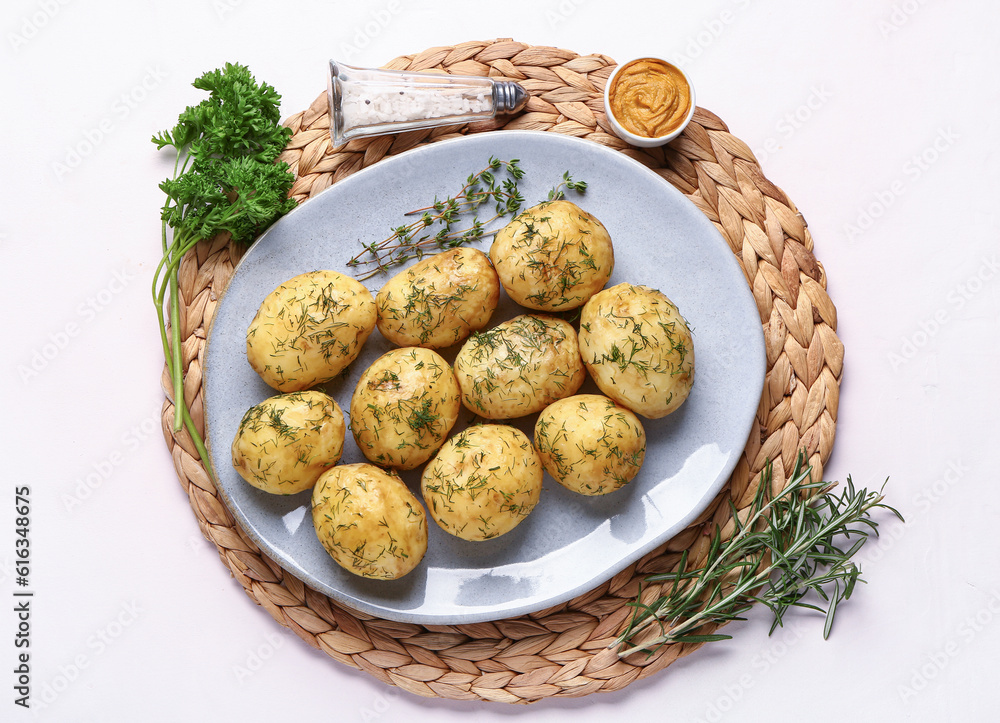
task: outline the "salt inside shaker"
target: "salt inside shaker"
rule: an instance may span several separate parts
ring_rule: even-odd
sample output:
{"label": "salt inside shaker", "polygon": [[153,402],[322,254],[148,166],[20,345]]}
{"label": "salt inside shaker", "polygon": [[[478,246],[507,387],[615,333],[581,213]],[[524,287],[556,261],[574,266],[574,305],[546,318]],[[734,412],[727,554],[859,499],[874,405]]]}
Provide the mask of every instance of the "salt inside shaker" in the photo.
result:
{"label": "salt inside shaker", "polygon": [[330,112],[330,134],[334,147],[339,147],[351,139],[410,130],[488,120],[499,114],[514,113],[522,109],[528,100],[527,91],[516,82],[483,77],[356,68],[331,60],[328,82],[328,97]]}

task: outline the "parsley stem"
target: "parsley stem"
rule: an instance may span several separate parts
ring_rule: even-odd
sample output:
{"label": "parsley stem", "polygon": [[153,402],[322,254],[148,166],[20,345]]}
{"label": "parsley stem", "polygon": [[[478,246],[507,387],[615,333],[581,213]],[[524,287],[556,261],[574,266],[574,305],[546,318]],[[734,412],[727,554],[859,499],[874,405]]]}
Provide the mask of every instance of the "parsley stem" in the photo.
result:
{"label": "parsley stem", "polygon": [[[174,431],[179,431],[183,420],[181,410],[185,406],[183,394],[182,345],[180,330],[180,307],[177,271],[184,255],[200,240],[178,232],[164,254],[154,274],[153,287],[153,297],[158,316],[162,344],[168,371],[172,381],[175,407]],[[170,335],[168,339],[166,328],[164,306],[169,289],[169,302]],[[164,244],[166,237],[166,230],[164,222]]]}
{"label": "parsley stem", "polygon": [[178,276],[172,273],[169,277],[170,293],[170,319],[172,339],[172,349],[173,367],[178,372],[173,374],[175,408],[174,431],[179,431],[182,425],[182,418],[181,409],[187,405],[184,399],[184,376],[182,372],[182,356],[180,326],[180,310]]}
{"label": "parsley stem", "polygon": [[[187,107],[180,115],[176,126],[153,136],[152,141],[158,149],[169,147],[176,151],[172,176],[159,185],[168,198],[161,210],[162,228],[162,257],[153,275],[152,296],[159,324],[166,368],[171,380],[174,409],[173,432],[186,428],[207,471],[212,472],[207,452],[184,397],[185,368],[181,332],[182,318],[179,273],[181,262],[199,241],[212,239],[225,232],[234,244],[248,242],[297,203],[287,195],[295,179],[287,164],[276,160],[293,132],[280,124],[280,97],[271,85],[257,82],[245,65],[227,63],[224,68],[203,74],[192,85],[211,94],[198,105]],[[173,229],[173,238],[168,240],[167,225]]]}

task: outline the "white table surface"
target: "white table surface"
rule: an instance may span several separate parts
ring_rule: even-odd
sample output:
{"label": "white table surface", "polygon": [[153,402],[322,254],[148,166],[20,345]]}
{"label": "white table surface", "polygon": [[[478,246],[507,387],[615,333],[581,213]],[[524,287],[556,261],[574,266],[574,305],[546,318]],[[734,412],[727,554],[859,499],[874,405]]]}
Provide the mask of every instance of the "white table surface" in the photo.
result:
{"label": "white table surface", "polygon": [[[66,0],[8,0],[2,12],[4,191],[0,196],[0,290],[3,306],[3,487],[0,534],[0,720],[88,721],[181,720],[497,721],[536,715],[552,721],[645,720],[994,720],[1000,695],[994,682],[1000,640],[1000,569],[996,557],[999,308],[998,11],[994,3],[917,0],[823,2],[728,0],[700,3],[566,0],[519,0],[472,9],[473,3],[381,0],[340,3],[223,0],[83,3]],[[200,534],[159,432],[161,354],[148,288],[159,256],[159,182],[170,173],[167,154],[157,154],[148,139],[203,96],[189,85],[196,76],[227,61],[241,61],[283,93],[283,117],[303,109],[323,90],[327,57],[368,66],[429,47],[498,36],[622,59],[651,52],[681,61],[697,83],[698,99],[756,151],[767,176],[789,194],[809,222],[837,309],[846,356],[835,448],[826,478],[885,488],[907,523],[883,518],[885,537],[860,553],[867,583],[841,610],[828,642],[816,616],[792,614],[785,630],[769,638],[766,610],[726,629],[735,639],[704,648],[659,674],[616,693],[520,706],[416,698],[335,662],[303,644],[247,598]],[[32,487],[31,713],[15,706],[14,489]]]}

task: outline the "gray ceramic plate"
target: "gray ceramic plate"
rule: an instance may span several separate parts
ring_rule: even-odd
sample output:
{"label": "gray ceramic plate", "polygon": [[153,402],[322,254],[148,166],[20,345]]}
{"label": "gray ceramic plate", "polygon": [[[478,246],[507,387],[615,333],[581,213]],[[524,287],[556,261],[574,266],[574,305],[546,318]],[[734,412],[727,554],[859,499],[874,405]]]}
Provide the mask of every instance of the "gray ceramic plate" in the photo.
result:
{"label": "gray ceramic plate", "polygon": [[[383,618],[416,623],[463,623],[499,619],[543,609],[594,588],[687,526],[714,498],[733,469],[749,434],[765,376],[764,341],[754,300],[734,256],[711,222],[663,178],[622,154],[593,143],[553,133],[502,131],[437,143],[390,158],[341,181],[281,219],[247,251],[219,305],[209,336],[205,367],[205,407],[210,450],[221,493],[243,528],[267,554],[306,584],[351,607]],[[547,476],[539,505],[514,531],[489,542],[467,542],[447,535],[429,519],[429,549],[422,563],[406,577],[391,582],[362,579],[337,567],[314,534],[307,492],[287,497],[270,496],[244,483],[230,466],[229,447],[245,410],[275,393],[260,380],[245,359],[245,332],[263,298],[279,284],[300,273],[317,269],[348,270],[345,263],[362,245],[380,240],[403,221],[403,213],[455,193],[466,177],[485,167],[490,156],[519,159],[526,175],[520,185],[527,206],[542,201],[566,171],[590,185],[585,194],[568,196],[605,223],[615,244],[616,266],[609,286],[625,281],[659,288],[675,302],[693,329],[696,365],[694,390],[680,410],[663,420],[644,421],[649,443],[643,469],[631,484],[607,496],[592,499],[568,492]],[[375,331],[345,378],[324,388],[347,410],[354,386],[363,369],[391,346]],[[522,312],[504,297],[493,321],[500,321]],[[365,461],[348,433],[343,462]],[[419,498],[419,471],[403,475]],[[516,422],[530,436],[535,416]],[[374,294],[386,278],[380,277],[365,282]],[[456,348],[443,352],[451,361]]]}

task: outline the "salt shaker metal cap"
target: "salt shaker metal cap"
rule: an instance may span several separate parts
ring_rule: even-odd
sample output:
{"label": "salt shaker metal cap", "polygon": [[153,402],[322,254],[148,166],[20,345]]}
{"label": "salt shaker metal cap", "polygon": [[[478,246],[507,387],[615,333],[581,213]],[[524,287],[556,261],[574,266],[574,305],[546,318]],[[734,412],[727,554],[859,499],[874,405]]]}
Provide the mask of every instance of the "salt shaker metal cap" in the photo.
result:
{"label": "salt shaker metal cap", "polygon": [[516,82],[485,77],[452,75],[441,73],[355,68],[331,59],[328,80],[328,98],[330,113],[330,134],[334,147],[339,147],[352,139],[411,130],[489,120],[499,114],[512,114],[521,110],[528,101],[528,92]]}

